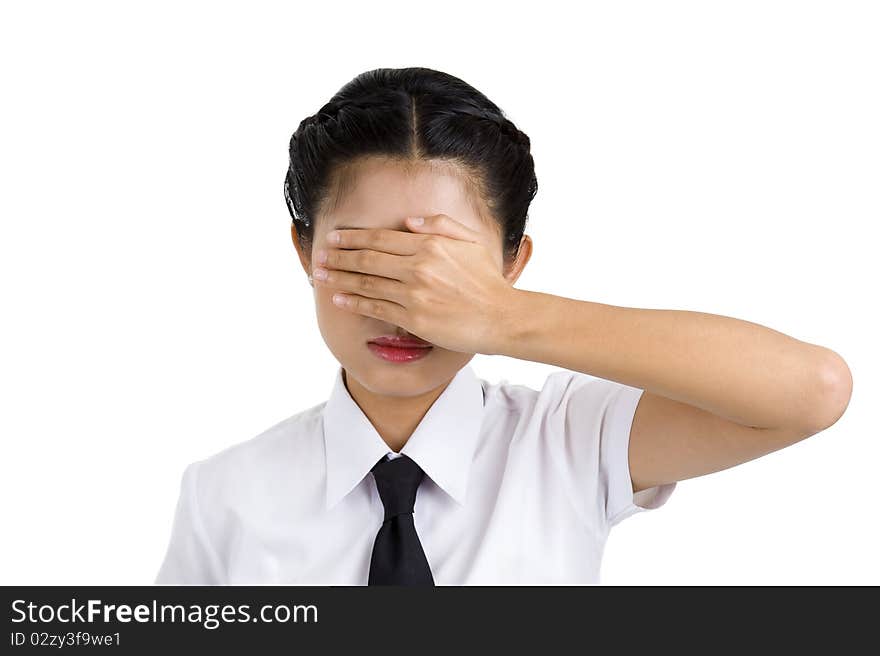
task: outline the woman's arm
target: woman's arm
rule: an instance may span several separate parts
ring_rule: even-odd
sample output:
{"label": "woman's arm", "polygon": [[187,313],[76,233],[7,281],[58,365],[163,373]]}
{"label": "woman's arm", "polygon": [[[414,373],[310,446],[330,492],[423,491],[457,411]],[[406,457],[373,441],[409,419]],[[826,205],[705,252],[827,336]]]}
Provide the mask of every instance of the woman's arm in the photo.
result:
{"label": "woman's arm", "polygon": [[514,288],[516,269],[502,277],[496,260],[475,231],[443,214],[426,217],[423,224],[409,223],[411,232],[382,229],[338,229],[329,246],[316,254],[327,269],[327,278],[315,284],[344,292],[340,307],[405,328],[427,341],[458,352],[496,354],[550,364],[643,389],[630,431],[629,460],[635,490],[720,470],[787,446],[832,425],[847,408],[852,388],[851,372],[842,358],[830,349],[801,341],[755,323],[699,312],[630,308],[583,301]]}
{"label": "woman's arm", "polygon": [[512,289],[512,302],[496,352],[511,357],[554,365],[644,389],[631,430],[630,459],[634,488],[638,489],[717,471],[774,451],[831,426],[841,417],[851,397],[852,377],[846,362],[833,350],[804,342],[758,324],[729,317],[690,311],[630,308],[571,299],[539,292]]}

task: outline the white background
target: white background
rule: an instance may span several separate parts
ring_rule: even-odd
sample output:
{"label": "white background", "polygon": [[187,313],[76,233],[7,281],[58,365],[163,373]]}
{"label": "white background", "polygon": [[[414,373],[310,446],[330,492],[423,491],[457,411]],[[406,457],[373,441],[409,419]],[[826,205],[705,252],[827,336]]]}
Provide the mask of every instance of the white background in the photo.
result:
{"label": "white background", "polygon": [[[348,80],[373,67],[427,66],[457,75],[487,94],[531,138],[540,188],[527,227],[536,249],[517,287],[616,305],[703,311],[745,319],[836,350],[851,367],[855,385],[849,409],[837,424],[801,443],[723,472],[683,481],[663,508],[627,519],[611,532],[602,569],[603,584],[878,584],[880,543],[875,479],[878,470],[877,225],[880,214],[880,23],[875,2],[456,3],[190,3],[43,2],[4,4],[0,18],[3,102],[0,108],[0,262],[2,315],[0,349],[0,523],[0,584],[150,584],[164,555],[183,468],[327,398],[337,365],[318,332],[310,288],[291,243],[282,190],[290,133]],[[471,362],[480,377],[540,386],[552,366],[480,354]]]}

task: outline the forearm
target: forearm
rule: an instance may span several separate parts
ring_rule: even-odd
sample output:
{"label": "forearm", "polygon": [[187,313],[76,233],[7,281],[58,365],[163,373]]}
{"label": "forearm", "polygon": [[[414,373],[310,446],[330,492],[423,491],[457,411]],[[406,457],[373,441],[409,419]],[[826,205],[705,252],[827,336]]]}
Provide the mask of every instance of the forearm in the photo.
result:
{"label": "forearm", "polygon": [[515,358],[549,364],[626,384],[695,406],[741,424],[755,427],[812,426],[823,423],[843,393],[841,379],[850,373],[837,353],[757,324],[725,316],[689,311],[631,308],[576,300],[544,293],[514,289],[499,353]]}

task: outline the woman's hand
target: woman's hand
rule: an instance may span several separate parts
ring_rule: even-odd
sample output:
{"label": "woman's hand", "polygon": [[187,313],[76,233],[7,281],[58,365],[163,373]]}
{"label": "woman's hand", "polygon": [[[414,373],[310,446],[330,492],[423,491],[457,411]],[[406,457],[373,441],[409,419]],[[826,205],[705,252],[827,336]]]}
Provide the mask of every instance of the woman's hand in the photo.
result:
{"label": "woman's hand", "polygon": [[407,224],[414,232],[386,229],[349,229],[328,233],[327,242],[332,245],[334,232],[340,236],[336,246],[325,249],[326,261],[321,262],[321,250],[316,254],[319,265],[313,272],[313,283],[339,290],[333,295],[334,304],[346,310],[392,323],[439,347],[459,352],[495,354],[502,341],[502,333],[516,291],[502,275],[495,260],[473,231],[445,214],[424,217],[424,223],[418,224],[408,217]]}

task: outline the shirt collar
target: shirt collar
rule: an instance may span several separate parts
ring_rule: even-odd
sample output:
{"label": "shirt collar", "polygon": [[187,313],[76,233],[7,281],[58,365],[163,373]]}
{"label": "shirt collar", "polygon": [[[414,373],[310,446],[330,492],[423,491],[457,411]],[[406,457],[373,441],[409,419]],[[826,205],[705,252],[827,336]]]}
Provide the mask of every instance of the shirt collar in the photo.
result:
{"label": "shirt collar", "polygon": [[[433,481],[460,504],[464,502],[471,463],[481,428],[484,405],[482,384],[469,364],[464,366],[454,377],[426,413],[400,452],[412,458]],[[377,462],[391,450],[349,393],[343,380],[343,368],[339,365],[331,394],[322,411],[326,464],[326,508],[331,508],[352,490],[370,471]]]}

